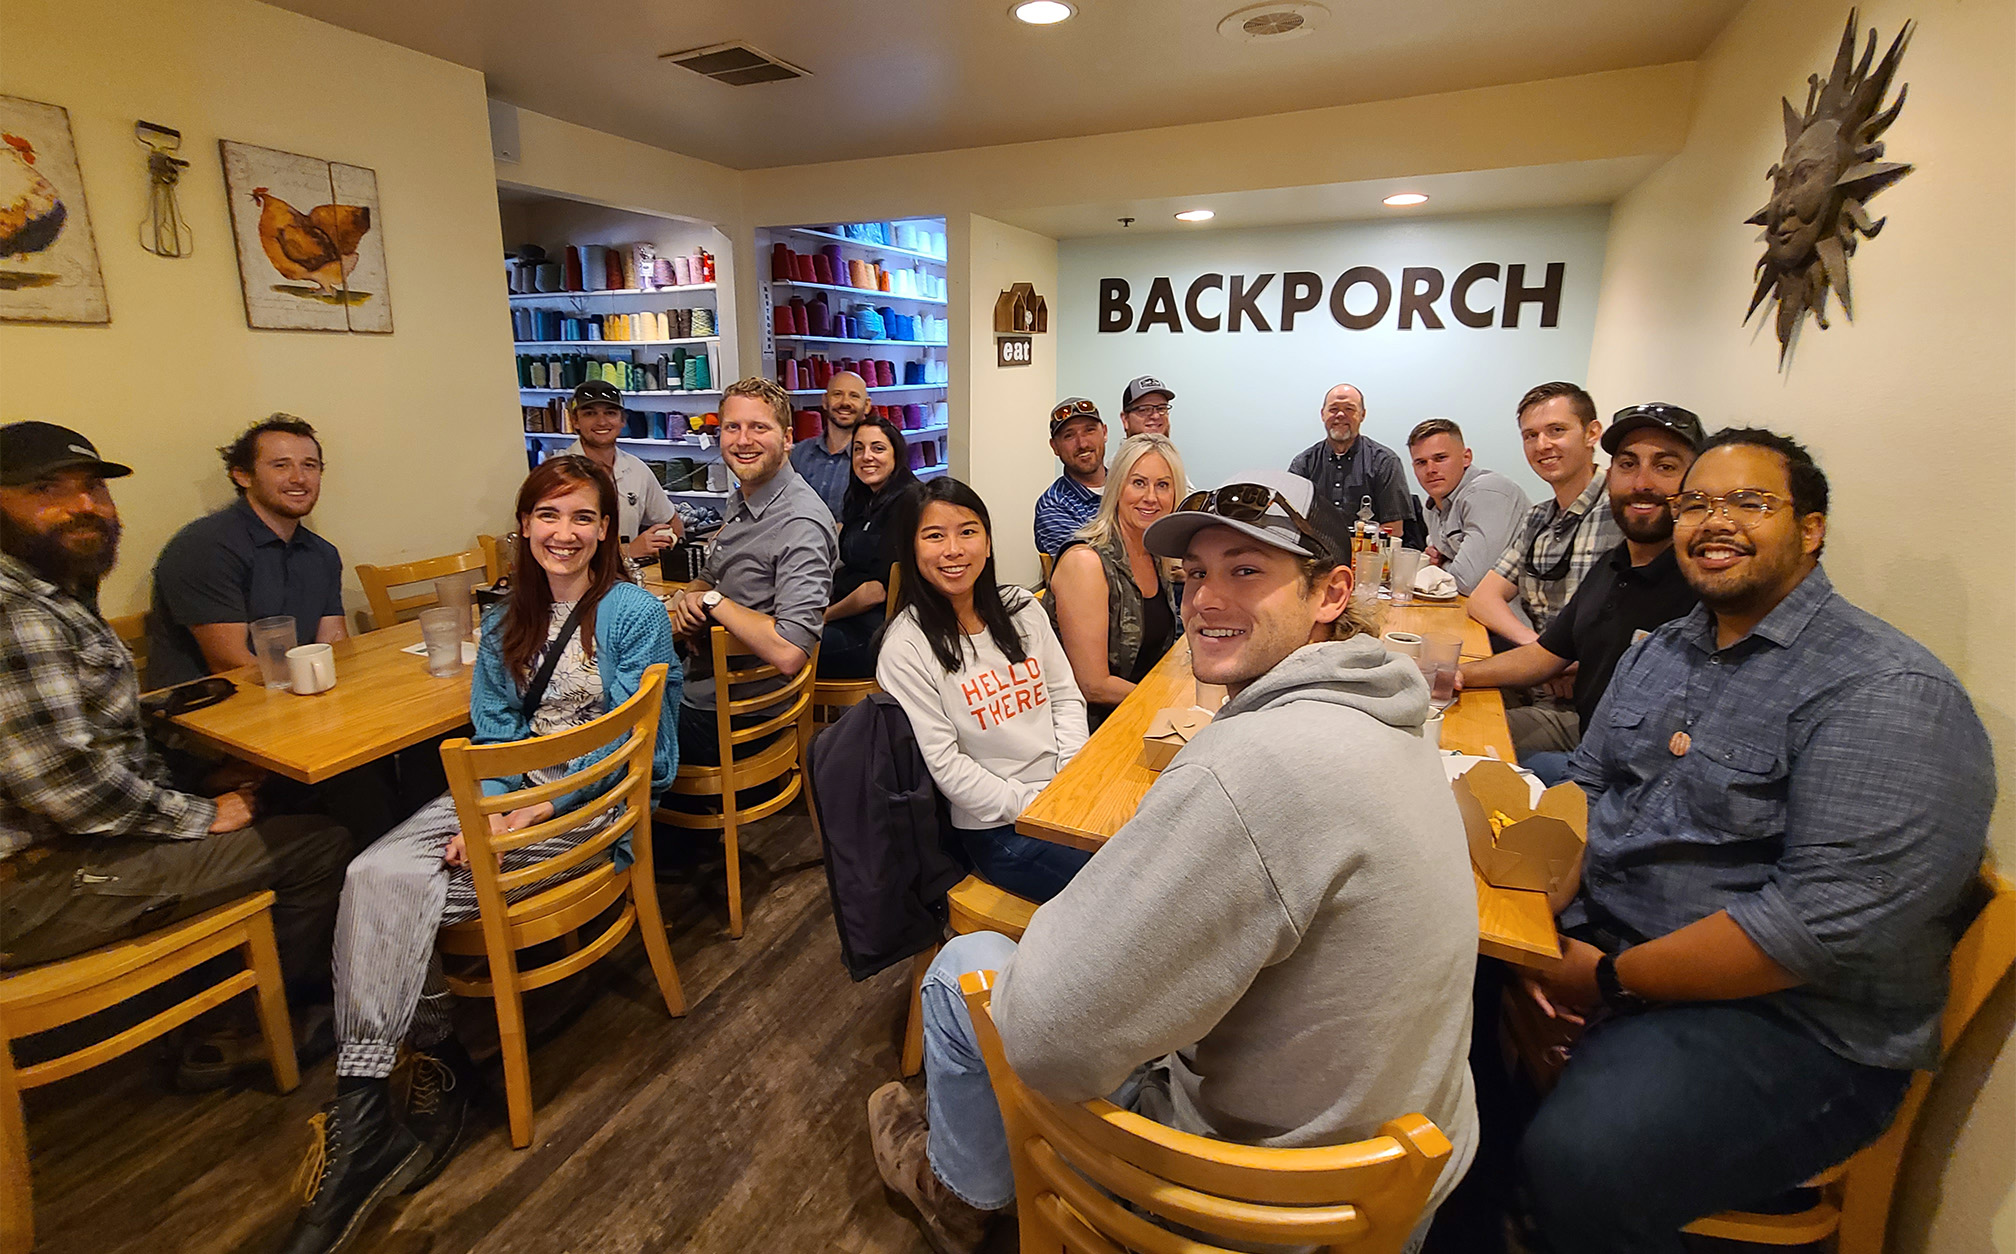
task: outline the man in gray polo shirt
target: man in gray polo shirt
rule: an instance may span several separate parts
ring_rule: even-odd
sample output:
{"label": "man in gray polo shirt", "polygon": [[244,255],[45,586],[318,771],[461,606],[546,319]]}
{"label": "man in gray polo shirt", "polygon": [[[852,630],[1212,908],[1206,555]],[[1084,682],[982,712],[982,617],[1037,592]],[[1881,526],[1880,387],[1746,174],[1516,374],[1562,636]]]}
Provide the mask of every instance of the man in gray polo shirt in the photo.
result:
{"label": "man in gray polo shirt", "polygon": [[625,423],[621,391],[605,380],[591,380],[576,388],[570,401],[577,441],[564,452],[584,456],[608,470],[616,486],[618,502],[618,535],[625,544],[628,556],[637,561],[654,560],[659,552],[680,542],[684,527],[661,483],[641,459],[616,447]]}
{"label": "man in gray polo shirt", "polygon": [[1417,425],[1408,437],[1408,451],[1417,478],[1427,497],[1428,562],[1443,567],[1455,581],[1459,592],[1467,596],[1502,554],[1517,527],[1531,509],[1531,500],[1513,480],[1498,472],[1474,466],[1460,427],[1448,418],[1431,418]]}
{"label": "man in gray polo shirt", "polygon": [[715,692],[706,637],[712,625],[722,625],[752,652],[787,675],[794,675],[807,663],[820,638],[837,556],[837,537],[825,503],[788,462],[791,440],[789,396],[776,383],[752,376],[725,389],[721,409],[722,458],[738,481],[699,578],[674,598],[669,607],[675,633],[692,645],[680,711],[680,762],[719,765]]}

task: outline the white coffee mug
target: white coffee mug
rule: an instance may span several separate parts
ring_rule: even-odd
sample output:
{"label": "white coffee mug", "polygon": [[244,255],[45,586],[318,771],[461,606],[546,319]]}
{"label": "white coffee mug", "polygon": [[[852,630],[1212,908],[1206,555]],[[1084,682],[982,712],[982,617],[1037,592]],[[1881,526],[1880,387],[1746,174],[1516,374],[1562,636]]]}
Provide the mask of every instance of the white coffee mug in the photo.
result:
{"label": "white coffee mug", "polygon": [[1442,713],[1431,713],[1430,717],[1424,722],[1422,736],[1432,745],[1439,748],[1441,744],[1441,735],[1444,721]]}
{"label": "white coffee mug", "polygon": [[1416,633],[1393,631],[1382,635],[1381,641],[1385,648],[1392,653],[1418,659],[1423,651],[1423,638]]}
{"label": "white coffee mug", "polygon": [[325,643],[312,643],[291,648],[286,655],[293,692],[298,695],[313,695],[334,687],[336,681],[332,645]]}

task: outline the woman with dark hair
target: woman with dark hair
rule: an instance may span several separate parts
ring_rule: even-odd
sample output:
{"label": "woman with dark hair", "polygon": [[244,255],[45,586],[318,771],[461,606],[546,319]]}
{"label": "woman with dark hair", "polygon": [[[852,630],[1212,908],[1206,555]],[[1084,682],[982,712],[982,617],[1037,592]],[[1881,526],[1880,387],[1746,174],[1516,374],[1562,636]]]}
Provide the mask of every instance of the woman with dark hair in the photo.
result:
{"label": "woman with dark hair", "polygon": [[[475,917],[478,908],[453,798],[443,795],[366,849],[349,866],[336,924],[334,972],[338,1056],[336,1100],[316,1118],[316,1181],[287,1250],[322,1251],[340,1243],[382,1198],[433,1178],[455,1151],[478,1075],[451,1031],[450,996],[434,946],[439,928]],[[676,715],[682,679],[667,613],[655,597],[627,579],[615,527],[616,490],[607,472],[582,456],[559,456],[534,469],[519,491],[516,512],[520,536],[508,602],[487,613],[472,684],[470,718],[476,743],[501,743],[560,733],[609,712],[636,694],[646,669],[661,662],[669,667],[652,768],[653,796],[669,787],[676,768]],[[587,839],[609,820],[593,799],[614,780],[490,819],[493,831],[512,831],[573,811],[584,816],[578,828],[503,856],[505,870],[553,856]],[[612,744],[568,764],[519,778],[483,781],[492,796],[562,778],[607,754]],[[395,1113],[388,1078],[403,1044],[416,1066],[405,1118]],[[627,836],[610,851],[619,865],[630,860]],[[565,874],[592,871],[593,860]]]}
{"label": "woman with dark hair", "polygon": [[832,604],[826,609],[819,661],[820,678],[861,679],[874,675],[877,636],[884,624],[889,569],[899,561],[903,538],[894,524],[897,503],[919,482],[908,466],[907,444],[900,430],[886,418],[874,416],[863,419],[853,431],[851,453],[852,477],[843,499]]}
{"label": "woman with dark hair", "polygon": [[988,511],[977,493],[954,478],[927,482],[904,500],[897,522],[907,540],[900,553],[899,609],[886,629],[875,677],[907,714],[930,774],[949,804],[952,824],[979,875],[1001,888],[1040,903],[1057,894],[1091,856],[1088,852],[1020,835],[1012,824],[1086,740],[1085,704],[1045,613],[1025,589],[996,584]]}

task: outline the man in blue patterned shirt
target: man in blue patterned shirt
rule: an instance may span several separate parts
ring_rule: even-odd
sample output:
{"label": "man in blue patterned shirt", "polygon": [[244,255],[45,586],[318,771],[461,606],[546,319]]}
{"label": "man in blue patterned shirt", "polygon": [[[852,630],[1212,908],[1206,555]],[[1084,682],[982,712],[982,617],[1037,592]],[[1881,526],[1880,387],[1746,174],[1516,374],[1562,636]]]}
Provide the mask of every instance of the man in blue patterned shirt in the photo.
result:
{"label": "man in blue patterned shirt", "polygon": [[1037,500],[1034,513],[1035,543],[1040,553],[1055,556],[1098,511],[1106,475],[1104,457],[1108,432],[1095,403],[1082,397],[1067,397],[1054,408],[1049,418],[1050,446],[1064,468],[1057,480]]}
{"label": "man in blue patterned shirt", "polygon": [[99,582],[115,561],[121,523],[105,480],[132,474],[130,468],[101,458],[85,437],[52,423],[22,422],[0,427],[0,969],[39,964],[126,939],[263,889],[275,890],[273,920],[284,974],[307,991],[327,980],[331,933],[351,837],[327,818],[288,815],[257,821],[250,788],[209,796],[177,790],[144,736],[134,661],[96,609]]}
{"label": "man in blue patterned shirt", "polygon": [[1562,914],[1563,959],[1527,980],[1526,991],[1554,1016],[1595,1018],[1527,1132],[1519,1156],[1539,1224],[1556,1254],[1681,1252],[1680,1226],[1704,1215],[1766,1203],[1877,1138],[1893,1116],[1914,1069],[1935,1066],[1950,951],[1963,926],[1996,792],[1989,738],[1955,676],[1922,646],[1840,597],[1819,564],[1826,528],[1827,480],[1800,444],[1766,431],[1733,428],[1710,438],[1673,501],[1678,562],[1702,605],[1636,644],[1622,660],[1569,769],[1590,797],[1589,839],[1578,894]]}

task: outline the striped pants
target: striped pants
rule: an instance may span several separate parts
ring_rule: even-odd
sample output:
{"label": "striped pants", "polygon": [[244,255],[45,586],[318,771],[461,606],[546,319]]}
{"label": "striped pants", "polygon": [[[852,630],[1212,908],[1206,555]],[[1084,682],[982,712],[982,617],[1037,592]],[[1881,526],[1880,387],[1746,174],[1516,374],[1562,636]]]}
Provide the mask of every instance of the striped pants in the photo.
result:
{"label": "striped pants", "polygon": [[[381,1078],[391,1075],[402,1041],[423,1049],[444,1040],[451,1030],[451,998],[435,943],[439,928],[476,918],[479,904],[468,867],[450,867],[441,860],[448,842],[461,829],[451,797],[443,794],[378,840],[349,863],[338,912],[334,948],[335,1026],[339,1044],[337,1071],[342,1076]],[[589,816],[581,827],[505,855],[506,871],[554,856],[588,838],[608,821],[606,810]],[[565,877],[557,877],[512,893],[514,899],[543,889]],[[592,859],[567,875],[583,874],[597,863]]]}

